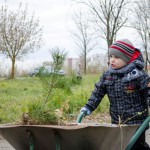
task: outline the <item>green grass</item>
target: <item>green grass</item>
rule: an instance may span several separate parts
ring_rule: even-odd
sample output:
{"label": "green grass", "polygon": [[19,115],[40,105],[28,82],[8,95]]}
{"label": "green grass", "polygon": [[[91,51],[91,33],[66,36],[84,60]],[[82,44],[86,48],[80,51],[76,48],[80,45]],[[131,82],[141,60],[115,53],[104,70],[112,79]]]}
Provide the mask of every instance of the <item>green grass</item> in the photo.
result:
{"label": "green grass", "polygon": [[[23,112],[28,112],[29,110],[28,106],[32,103],[38,101],[44,102],[45,97],[44,96],[44,90],[41,82],[38,78],[34,77],[33,78],[25,77],[27,78],[23,78],[11,80],[1,80],[0,83],[0,104],[1,102],[0,109],[0,123],[15,122],[15,121],[20,119]],[[85,77],[84,75],[81,84],[72,85],[71,88],[71,93],[66,92],[62,89],[54,89],[51,95],[48,100],[46,107],[46,111],[49,110],[53,111],[56,109],[63,109],[64,112],[70,114],[78,114],[81,107],[84,106],[92,91],[94,87],[95,81],[96,83],[99,79],[99,75],[86,75]],[[108,112],[109,103],[107,97],[105,97],[102,102],[96,110],[95,113],[98,112]]]}
{"label": "green grass", "polygon": [[[73,100],[69,102],[73,103],[71,104],[73,105],[69,105],[73,107],[73,112],[75,112],[79,111],[82,106],[85,105],[85,104],[90,96],[96,82],[99,81],[100,75],[96,74],[89,74],[91,75],[87,75],[83,77],[83,80],[81,85],[80,86],[76,86],[72,88],[74,94],[73,94],[71,98]],[[109,103],[108,100],[107,96],[105,96],[102,101],[101,103],[95,111],[96,112],[108,112]]]}
{"label": "green grass", "polygon": [[21,109],[23,109],[25,107],[26,103],[30,101],[34,101],[42,96],[41,94],[43,89],[42,88],[39,81],[35,78],[22,78],[24,79],[6,80],[1,80],[0,85],[0,104],[1,102],[0,111],[0,122],[10,122],[14,121],[20,117],[22,112]]}
{"label": "green grass", "polygon": [[1,97],[0,95],[0,100],[5,100],[5,99],[9,101],[12,100],[18,100],[27,99],[25,98],[30,99],[35,99],[35,95],[40,96],[41,91],[42,93],[42,88],[40,82],[35,78],[25,78],[21,79],[7,80],[1,80],[0,83],[0,91]]}

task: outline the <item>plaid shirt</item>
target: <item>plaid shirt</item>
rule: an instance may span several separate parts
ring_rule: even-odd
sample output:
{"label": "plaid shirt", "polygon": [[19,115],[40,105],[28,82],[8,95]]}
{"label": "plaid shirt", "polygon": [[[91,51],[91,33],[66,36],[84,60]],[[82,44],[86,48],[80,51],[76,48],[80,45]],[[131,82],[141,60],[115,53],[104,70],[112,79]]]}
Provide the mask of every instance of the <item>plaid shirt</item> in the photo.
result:
{"label": "plaid shirt", "polygon": [[107,94],[110,102],[110,111],[111,119],[113,124],[118,124],[119,122],[123,124],[140,124],[145,120],[148,115],[147,103],[147,99],[148,95],[150,98],[150,79],[148,75],[144,72],[143,67],[144,69],[144,64],[143,59],[140,59],[141,55],[140,57],[121,69],[115,70],[111,68],[104,72],[102,76],[99,81],[95,84],[95,87],[87,103],[86,102],[86,107],[90,108],[92,111],[95,110],[101,101],[105,94]]}

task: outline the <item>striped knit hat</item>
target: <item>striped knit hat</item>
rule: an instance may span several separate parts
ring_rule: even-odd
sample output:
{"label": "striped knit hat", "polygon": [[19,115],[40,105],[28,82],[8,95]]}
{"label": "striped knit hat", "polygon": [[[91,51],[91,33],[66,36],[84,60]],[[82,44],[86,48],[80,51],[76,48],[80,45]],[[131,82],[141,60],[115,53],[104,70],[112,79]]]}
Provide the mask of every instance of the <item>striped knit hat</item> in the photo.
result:
{"label": "striped knit hat", "polygon": [[119,40],[115,42],[110,46],[109,51],[109,55],[114,55],[120,58],[126,62],[129,62],[132,58],[132,57],[134,54],[135,49],[132,43],[127,39],[121,39],[123,40]]}

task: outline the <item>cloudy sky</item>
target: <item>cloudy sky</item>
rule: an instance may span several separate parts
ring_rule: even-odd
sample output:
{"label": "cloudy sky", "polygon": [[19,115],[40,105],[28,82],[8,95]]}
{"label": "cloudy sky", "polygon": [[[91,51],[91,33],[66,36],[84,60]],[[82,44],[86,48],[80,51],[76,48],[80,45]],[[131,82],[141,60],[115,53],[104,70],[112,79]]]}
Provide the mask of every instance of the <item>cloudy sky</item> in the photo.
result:
{"label": "cloudy sky", "polygon": [[[64,49],[69,52],[68,53],[68,57],[78,57],[78,53],[71,37],[71,35],[69,31],[72,27],[71,18],[71,13],[72,15],[74,9],[76,9],[74,4],[73,6],[72,1],[73,0],[6,0],[8,7],[8,8],[12,9],[17,10],[20,2],[21,2],[25,5],[26,4],[28,4],[28,12],[31,14],[35,13],[35,17],[40,19],[40,25],[43,26],[43,39],[45,44],[43,45],[39,51],[33,54],[31,54],[25,59],[22,62],[36,63],[38,61],[40,62],[45,61],[50,59],[50,56],[49,49],[53,48],[57,46]],[[133,36],[135,36],[134,32],[132,33],[131,31],[125,30],[126,31],[121,31],[120,37],[123,38],[129,38],[133,43]],[[0,4],[4,4],[5,0],[0,0]],[[128,32],[130,32],[130,39]]]}
{"label": "cloudy sky", "polygon": [[71,0],[7,0],[7,2],[8,8],[16,10],[17,9],[18,9],[19,4],[21,1],[23,5],[28,4],[28,12],[31,14],[35,13],[35,17],[37,18],[39,17],[41,27],[42,25],[43,27],[43,39],[45,44],[43,45],[39,51],[35,53],[30,55],[27,59],[30,61],[44,60],[48,60],[50,55],[49,53],[49,49],[58,46],[68,51],[68,57],[78,57],[78,55],[75,50],[73,42],[69,31],[70,29],[70,24],[72,9],[73,8],[71,2],[72,4]]}

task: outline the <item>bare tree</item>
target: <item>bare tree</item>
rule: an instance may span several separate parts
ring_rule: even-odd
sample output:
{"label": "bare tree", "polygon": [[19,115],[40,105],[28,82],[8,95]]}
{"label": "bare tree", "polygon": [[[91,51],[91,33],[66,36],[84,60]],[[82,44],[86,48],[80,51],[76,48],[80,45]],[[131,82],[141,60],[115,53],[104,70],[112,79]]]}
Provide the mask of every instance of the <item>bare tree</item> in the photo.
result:
{"label": "bare tree", "polygon": [[82,65],[83,63],[84,74],[86,74],[87,64],[87,56],[89,52],[93,50],[96,46],[96,42],[94,42],[94,37],[90,31],[90,28],[88,24],[88,20],[84,18],[86,17],[81,13],[81,10],[77,15],[77,13],[73,16],[73,20],[75,24],[75,30],[72,30],[71,32],[75,40],[74,41],[77,46],[77,47],[80,51],[80,57],[82,61],[83,59]]}
{"label": "bare tree", "polygon": [[129,4],[128,0],[93,0],[95,1],[87,0],[73,0],[76,1],[78,3],[83,4],[88,7],[91,13],[91,20],[94,24],[94,26],[97,32],[95,33],[99,33],[100,36],[107,41],[107,47],[109,48],[111,44],[112,44],[116,37],[117,32],[119,31],[121,27],[123,27],[127,20],[128,9],[127,4]]}
{"label": "bare tree", "polygon": [[6,4],[0,8],[0,51],[6,56],[11,59],[12,65],[10,78],[13,79],[15,74],[15,61],[20,59],[24,57],[28,54],[37,50],[39,49],[41,44],[42,38],[42,28],[39,27],[39,21],[38,19],[34,19],[34,13],[29,19],[27,11],[27,6],[26,6],[23,11],[22,7],[21,2],[17,11],[13,11],[9,10],[7,5]]}
{"label": "bare tree", "polygon": [[147,67],[149,62],[150,64],[150,61],[148,57],[148,52],[149,46],[148,46],[150,42],[150,35],[149,37],[150,33],[150,0],[140,0],[139,2],[139,0],[136,2],[136,6],[134,12],[135,16],[134,14],[134,19],[132,23],[132,25],[137,31],[140,36],[140,37],[142,41],[143,46],[145,53],[146,64],[145,69],[147,72]]}

